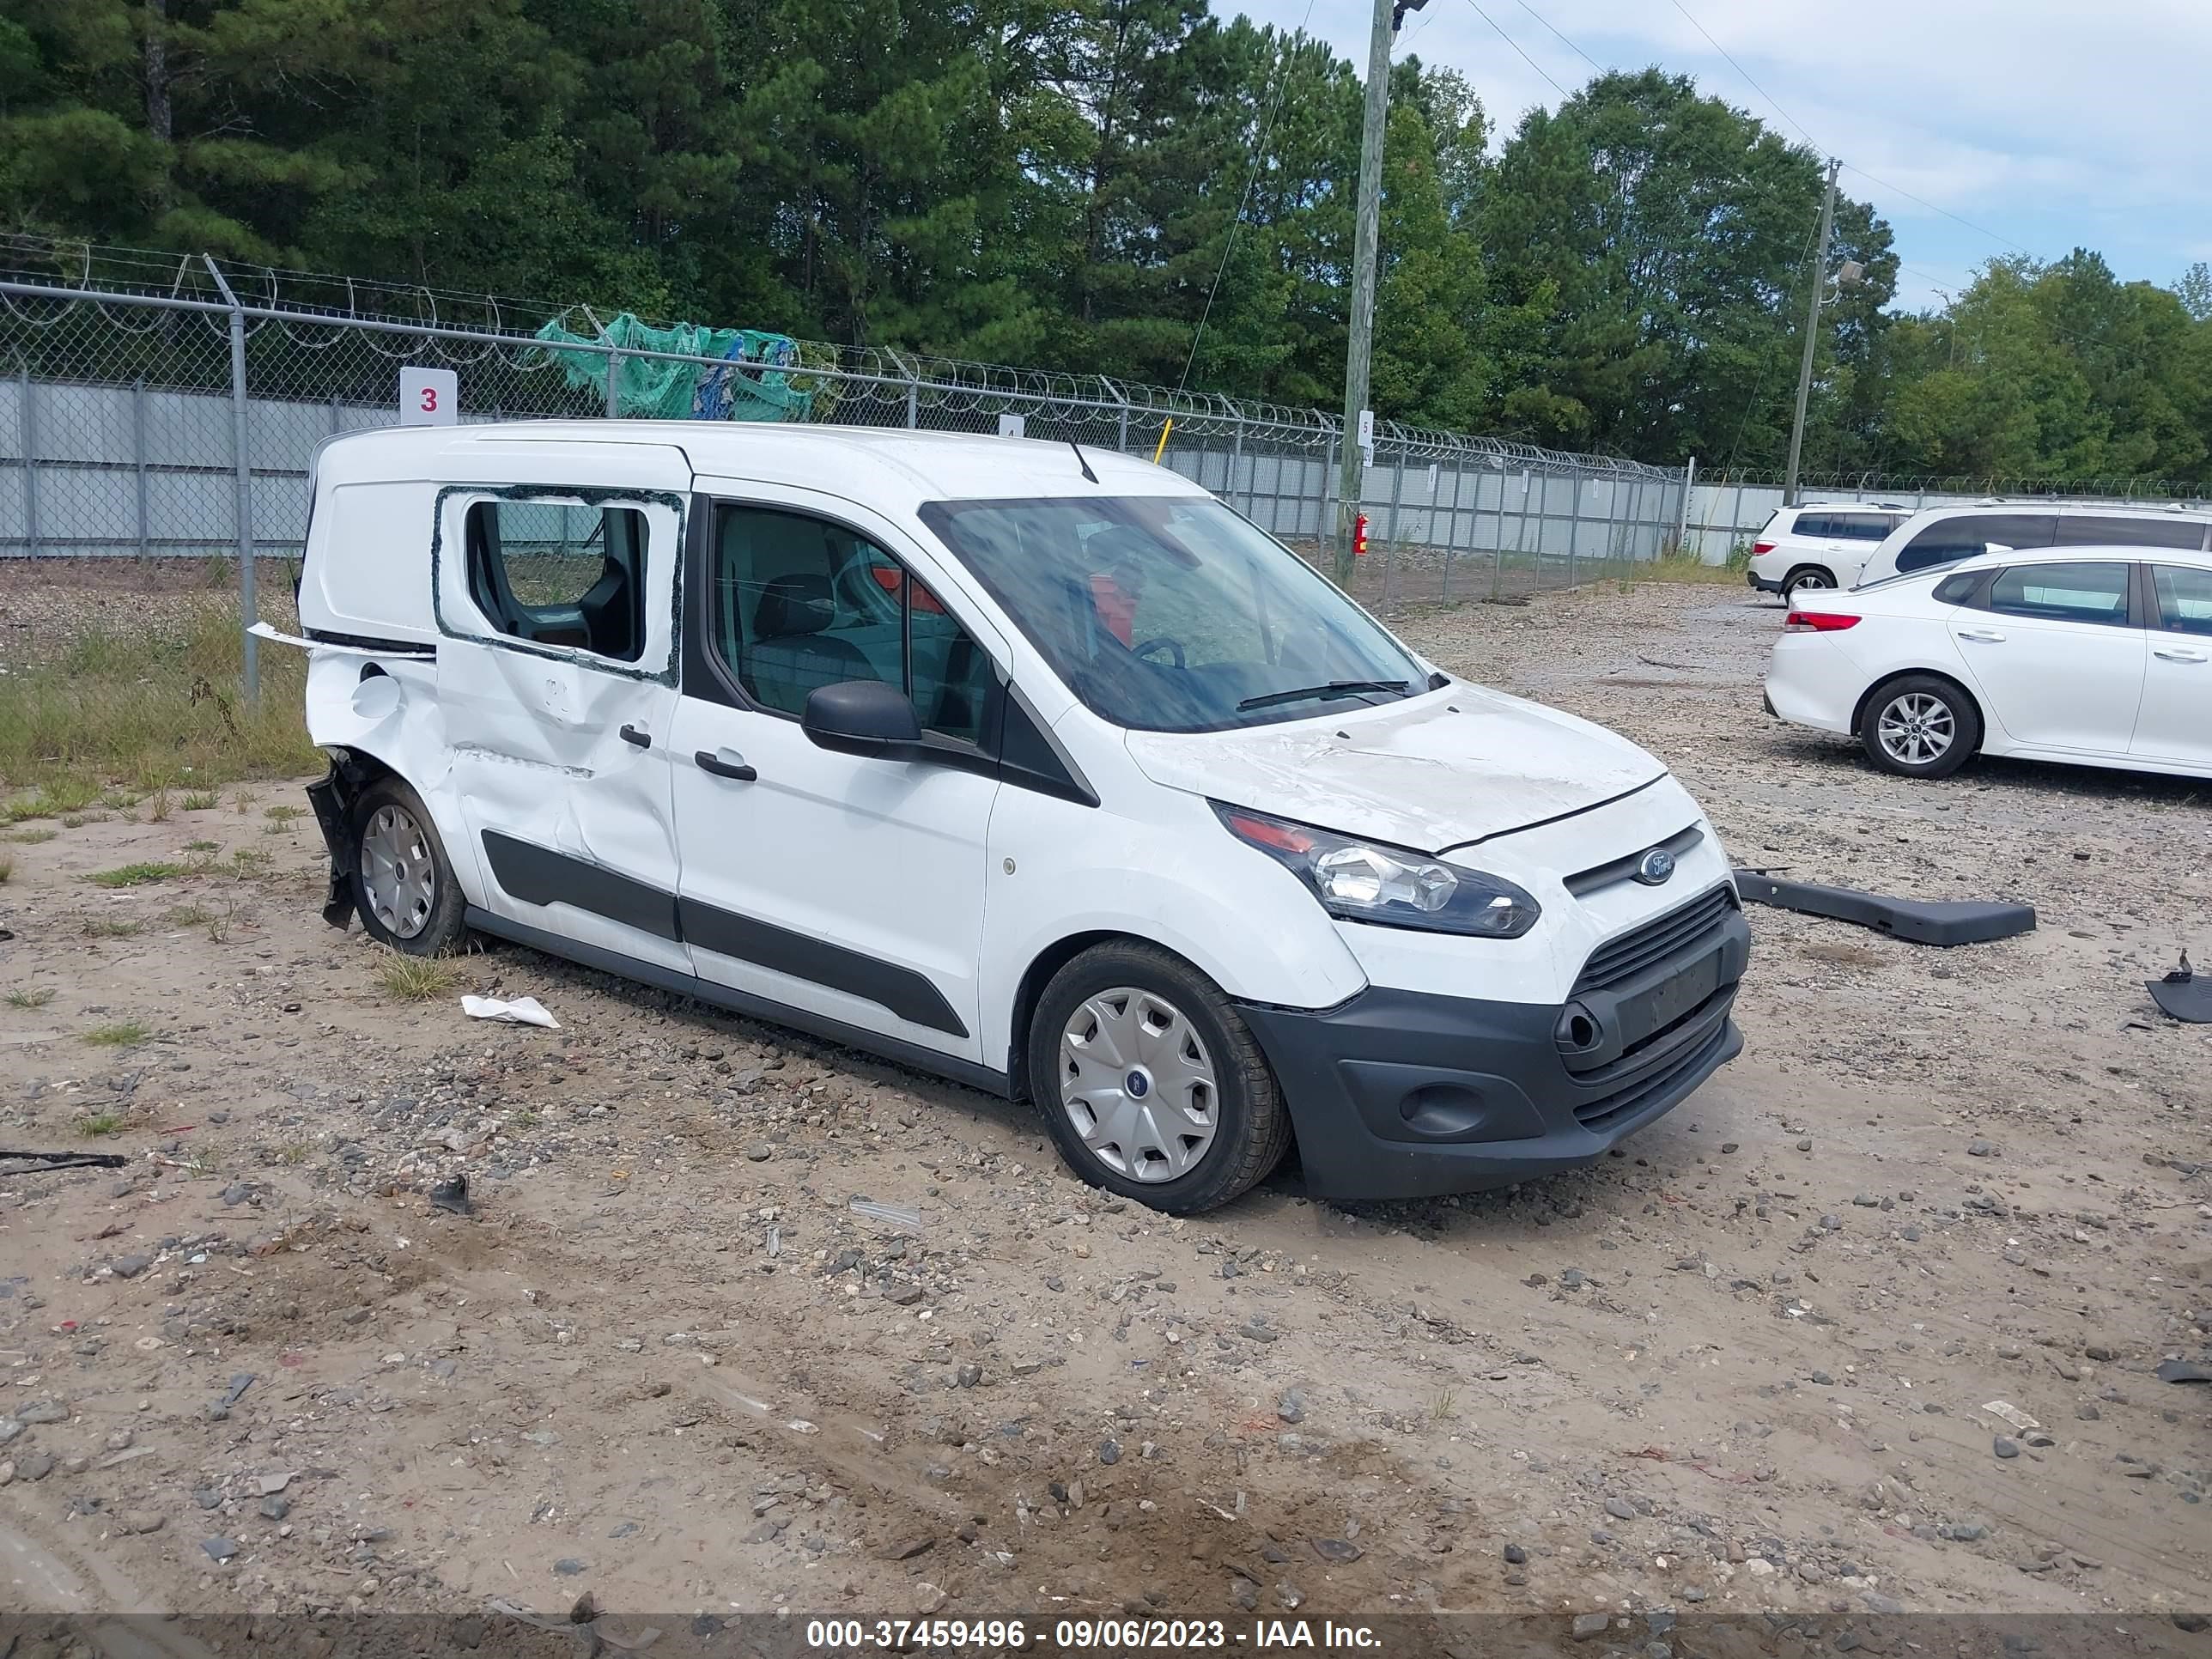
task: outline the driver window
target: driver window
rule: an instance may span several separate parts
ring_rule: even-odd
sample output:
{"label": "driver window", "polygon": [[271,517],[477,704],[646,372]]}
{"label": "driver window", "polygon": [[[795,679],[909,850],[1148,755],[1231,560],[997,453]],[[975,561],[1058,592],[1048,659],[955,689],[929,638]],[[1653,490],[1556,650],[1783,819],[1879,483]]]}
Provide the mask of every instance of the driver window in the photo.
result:
{"label": "driver window", "polygon": [[800,514],[758,507],[724,507],[718,516],[710,632],[718,654],[749,696],[764,708],[796,717],[817,686],[867,678],[900,686],[912,697],[922,730],[969,743],[983,742],[998,682],[989,658],[927,589],[889,554],[845,527]]}
{"label": "driver window", "polygon": [[1099,642],[1112,641],[1152,662],[1178,667],[1267,664],[1281,659],[1282,643],[1269,627],[1263,605],[1255,603],[1255,574],[1249,559],[1234,549],[1212,546],[1200,521],[1178,513],[1165,523],[1174,545],[1134,526],[1106,524],[1087,532],[1083,542],[1089,600]]}

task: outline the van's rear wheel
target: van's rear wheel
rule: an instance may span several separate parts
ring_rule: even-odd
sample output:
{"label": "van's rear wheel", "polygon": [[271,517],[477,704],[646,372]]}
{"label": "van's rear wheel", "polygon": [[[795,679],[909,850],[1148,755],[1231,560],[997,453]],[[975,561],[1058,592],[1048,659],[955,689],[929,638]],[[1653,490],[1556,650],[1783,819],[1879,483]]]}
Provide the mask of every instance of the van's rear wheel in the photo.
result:
{"label": "van's rear wheel", "polygon": [[1225,1204],[1270,1173],[1290,1144],[1290,1125],[1273,1074],[1242,1018],[1217,987],[1183,960],[1156,946],[1130,941],[1103,944],[1080,954],[1054,975],[1036,1006],[1028,1036],[1028,1069],[1039,1109],[1062,1157],[1084,1180],[1170,1213],[1196,1213]]}
{"label": "van's rear wheel", "polygon": [[385,777],[365,789],[354,803],[354,898],[366,933],[391,948],[416,957],[434,957],[459,945],[465,931],[465,902],[429,815],[415,793],[395,779]]}

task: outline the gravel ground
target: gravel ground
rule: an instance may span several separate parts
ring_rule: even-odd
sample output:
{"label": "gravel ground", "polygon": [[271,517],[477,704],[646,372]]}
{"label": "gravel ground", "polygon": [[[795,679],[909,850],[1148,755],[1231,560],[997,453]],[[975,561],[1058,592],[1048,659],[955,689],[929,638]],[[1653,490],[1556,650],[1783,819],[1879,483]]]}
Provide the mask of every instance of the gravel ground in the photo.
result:
{"label": "gravel ground", "polygon": [[[2172,1613],[2212,1606],[2212,1389],[2160,1383],[2161,1359],[2212,1359],[2212,1032],[2162,1020],[2142,989],[2191,939],[2212,957],[2212,818],[2203,784],[1984,762],[1936,786],[1879,777],[1846,745],[1767,721],[1755,689],[1777,609],[1729,588],[1640,586],[1415,617],[1405,632],[1449,666],[1618,726],[1665,757],[1708,806],[1738,861],[1900,893],[2029,899],[2042,925],[2026,939],[1946,952],[1759,909],[1741,1060],[1599,1168],[1504,1194],[1386,1207],[1312,1204],[1285,1174],[1216,1217],[1171,1221],[1073,1182],[1022,1110],[507,947],[470,957],[428,1000],[393,1001],[368,947],[319,920],[319,838],[288,784],[155,822],[114,812],[13,846],[1,920],[0,1145],[121,1152],[124,1170],[0,1176],[0,1601],[38,1611],[565,1608],[584,1589],[616,1611],[1274,1615],[1413,1609]],[[563,1023],[558,1032],[465,1021],[461,991],[537,995]],[[138,860],[197,867],[112,891],[84,878]],[[434,1208],[427,1189],[465,1171],[475,1213]]]}

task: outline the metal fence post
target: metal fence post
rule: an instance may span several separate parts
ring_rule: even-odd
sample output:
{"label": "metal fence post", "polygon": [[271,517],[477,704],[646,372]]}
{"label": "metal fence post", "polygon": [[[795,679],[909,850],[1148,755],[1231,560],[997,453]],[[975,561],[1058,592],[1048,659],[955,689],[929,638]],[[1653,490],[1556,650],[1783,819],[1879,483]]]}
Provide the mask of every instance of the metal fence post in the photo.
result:
{"label": "metal fence post", "polygon": [[618,349],[610,349],[606,366],[605,417],[617,420],[620,416],[619,376],[622,356]]}
{"label": "metal fence post", "polygon": [[1334,522],[1334,494],[1337,476],[1338,433],[1331,428],[1325,448],[1324,471],[1319,484],[1318,512],[1314,532],[1317,559],[1327,551],[1325,543]]}
{"label": "metal fence post", "polygon": [[1119,415],[1117,447],[1120,453],[1126,454],[1128,451],[1130,408],[1125,400],[1121,405]]}
{"label": "metal fence post", "polygon": [[1579,530],[1581,519],[1580,490],[1583,485],[1583,472],[1577,463],[1571,470],[1570,544],[1568,550],[1566,585],[1571,586],[1577,580]]}
{"label": "metal fence post", "polygon": [[[1229,499],[1232,506],[1238,473],[1243,456],[1243,422],[1240,414],[1234,426],[1224,496]],[[1247,519],[1252,516],[1252,492],[1248,489],[1245,513]]]}
{"label": "metal fence post", "polygon": [[919,381],[918,378],[909,381],[907,390],[906,404],[907,425],[910,430],[918,427]]}
{"label": "metal fence post", "polygon": [[1455,461],[1454,474],[1454,487],[1444,545],[1444,561],[1440,594],[1440,604],[1448,605],[1449,601],[1449,587],[1464,474],[1464,467]]}
{"label": "metal fence post", "polygon": [[20,426],[22,441],[24,476],[23,494],[25,510],[25,544],[27,556],[35,558],[40,552],[36,463],[37,430],[32,382],[27,363],[19,369]]}
{"label": "metal fence post", "polygon": [[133,392],[133,443],[135,480],[136,530],[139,559],[143,562],[150,556],[146,385],[143,376],[135,380]]}
{"label": "metal fence post", "polygon": [[1401,451],[1393,467],[1393,484],[1388,534],[1389,541],[1384,578],[1383,613],[1386,617],[1395,616],[1400,515],[1400,509],[1407,457]]}
{"label": "metal fence post", "polygon": [[252,494],[250,447],[251,417],[247,388],[245,313],[220,270],[208,255],[202,258],[229,309],[229,345],[235,474],[234,491],[241,635],[243,695],[248,705],[258,702],[258,641],[251,630],[258,621],[256,554],[252,525]]}

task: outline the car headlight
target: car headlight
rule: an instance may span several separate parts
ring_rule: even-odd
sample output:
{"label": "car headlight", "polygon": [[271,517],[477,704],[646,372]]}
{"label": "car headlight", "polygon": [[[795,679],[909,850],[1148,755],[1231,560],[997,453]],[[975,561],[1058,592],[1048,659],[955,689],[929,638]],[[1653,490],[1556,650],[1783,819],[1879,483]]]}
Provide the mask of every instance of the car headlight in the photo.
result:
{"label": "car headlight", "polygon": [[1443,863],[1417,853],[1334,834],[1215,801],[1212,807],[1231,833],[1297,874],[1330,914],[1340,918],[1382,925],[1499,939],[1516,939],[1529,932],[1541,914],[1537,901],[1525,890],[1498,877]]}

